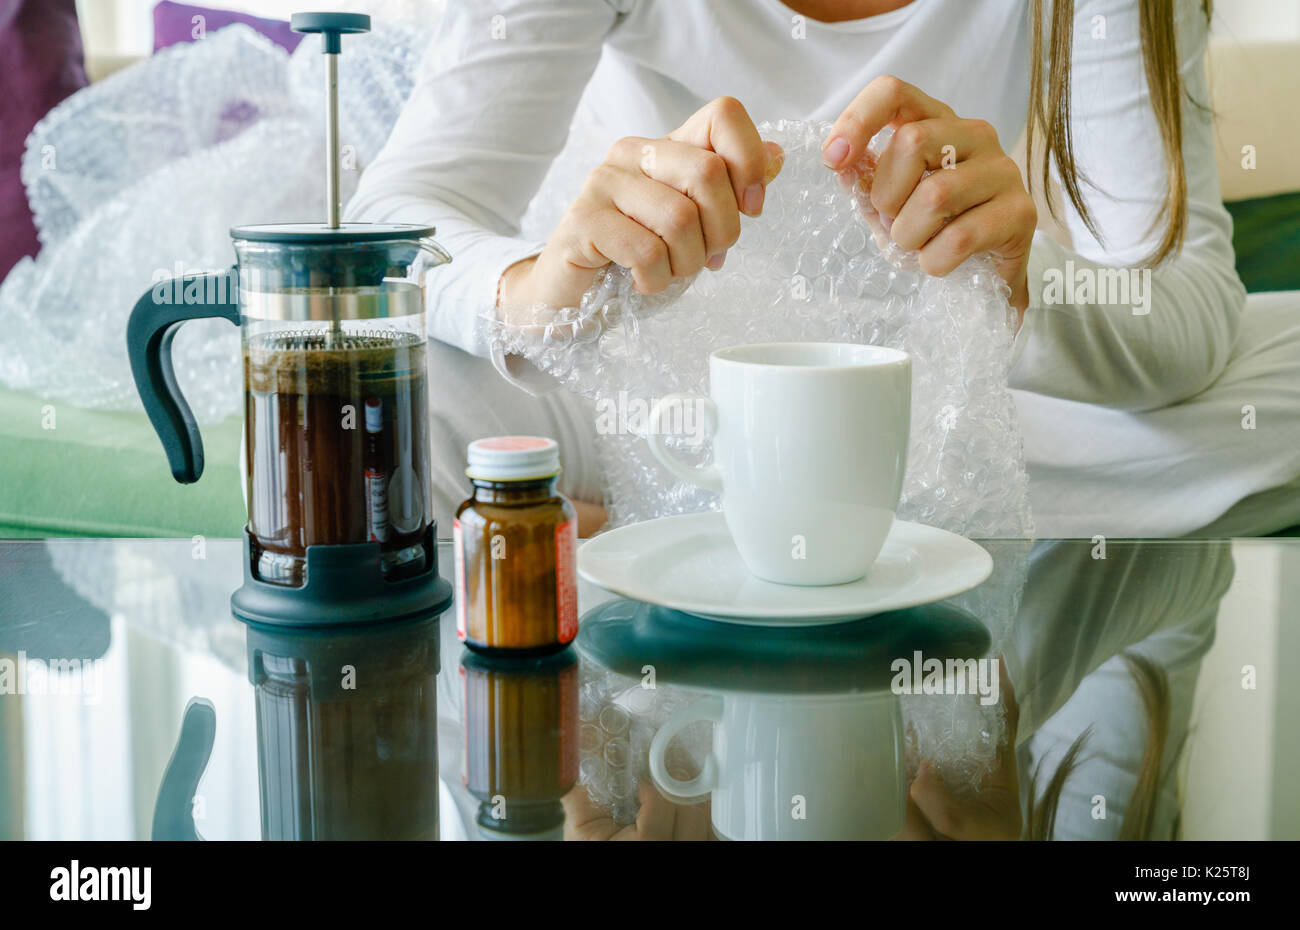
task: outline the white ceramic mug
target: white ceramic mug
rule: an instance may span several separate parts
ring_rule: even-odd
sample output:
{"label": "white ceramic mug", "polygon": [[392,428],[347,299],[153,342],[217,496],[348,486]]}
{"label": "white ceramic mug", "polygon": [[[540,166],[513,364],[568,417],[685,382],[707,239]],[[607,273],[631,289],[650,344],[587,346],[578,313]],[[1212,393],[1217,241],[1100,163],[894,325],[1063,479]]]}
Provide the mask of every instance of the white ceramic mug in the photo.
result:
{"label": "white ceramic mug", "polygon": [[[900,496],[908,447],[911,403],[911,359],[905,352],[882,347],[834,343],[782,343],[741,346],[719,350],[710,356],[710,399],[678,394],[663,397],[652,409],[648,439],[655,457],[677,477],[721,494],[725,519],[741,557],[753,575],[772,582],[801,585],[826,585],[852,582],[864,576],[880,552],[891,527]],[[713,464],[694,466],[682,462],[665,446],[663,425],[670,413],[692,404],[703,414],[704,427],[712,436]]]}
{"label": "white ceramic mug", "polygon": [[[671,800],[688,804],[711,798],[711,818],[716,835],[732,840],[842,840],[891,839],[901,831],[905,817],[906,777],[900,700],[891,691],[846,695],[711,695],[675,713],[655,735],[649,751],[650,774],[658,790]],[[714,723],[712,748],[696,778],[683,782],[668,774],[664,758],[672,741],[683,729],[701,720]]]}

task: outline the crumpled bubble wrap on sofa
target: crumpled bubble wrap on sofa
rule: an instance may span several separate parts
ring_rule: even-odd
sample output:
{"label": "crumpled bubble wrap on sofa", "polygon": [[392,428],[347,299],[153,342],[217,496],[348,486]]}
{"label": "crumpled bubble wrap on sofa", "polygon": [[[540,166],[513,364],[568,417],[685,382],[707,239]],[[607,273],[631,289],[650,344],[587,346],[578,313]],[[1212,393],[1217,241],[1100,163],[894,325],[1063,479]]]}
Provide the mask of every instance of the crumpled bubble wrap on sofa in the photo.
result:
{"label": "crumpled bubble wrap on sofa", "polygon": [[[302,42],[292,57],[245,25],[236,25],[212,33],[200,41],[169,48],[66,99],[31,131],[22,173],[43,246],[38,258],[22,260],[0,286],[0,383],[81,408],[127,410],[140,408],[125,350],[126,321],[137,299],[163,276],[229,267],[235,261],[228,229],[238,225],[325,220],[323,78],[319,39]],[[351,196],[361,169],[378,153],[410,92],[432,25],[395,25],[376,20],[371,34],[350,37],[340,70],[341,143],[344,147],[343,198]],[[179,381],[200,422],[216,422],[241,410],[241,369],[238,331],[224,321],[196,321],[181,327],[172,348]]]}

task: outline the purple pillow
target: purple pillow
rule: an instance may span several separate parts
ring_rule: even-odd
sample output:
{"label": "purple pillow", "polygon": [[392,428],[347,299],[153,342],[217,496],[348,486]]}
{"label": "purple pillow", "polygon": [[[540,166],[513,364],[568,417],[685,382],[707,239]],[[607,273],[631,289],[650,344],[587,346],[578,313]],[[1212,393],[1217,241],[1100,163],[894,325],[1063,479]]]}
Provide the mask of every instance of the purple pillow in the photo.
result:
{"label": "purple pillow", "polygon": [[[205,34],[235,23],[248,25],[289,52],[293,52],[304,35],[292,32],[288,22],[264,18],[242,13],[162,0],[154,8],[154,51],[182,42],[191,42]],[[202,30],[197,37],[194,33],[201,23]],[[194,17],[203,17],[198,22]]]}
{"label": "purple pillow", "polygon": [[87,84],[74,0],[0,0],[0,121],[0,280],[21,257],[38,253],[39,244],[19,170],[27,136],[38,120],[66,97]]}

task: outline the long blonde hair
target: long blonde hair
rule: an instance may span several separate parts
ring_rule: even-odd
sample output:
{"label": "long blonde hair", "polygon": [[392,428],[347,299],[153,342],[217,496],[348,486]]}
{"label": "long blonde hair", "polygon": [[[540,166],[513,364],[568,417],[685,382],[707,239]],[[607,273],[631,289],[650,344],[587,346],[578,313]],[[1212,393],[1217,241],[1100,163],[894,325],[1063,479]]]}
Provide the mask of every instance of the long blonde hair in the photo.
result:
{"label": "long blonde hair", "polygon": [[[1166,747],[1170,729],[1171,699],[1168,679],[1163,669],[1147,658],[1136,653],[1126,652],[1121,655],[1135,683],[1143,705],[1147,735],[1144,751],[1136,772],[1136,782],[1127,804],[1117,840],[1178,839],[1182,812],[1176,811],[1169,835],[1156,836],[1158,795],[1166,758],[1178,756],[1182,750],[1182,742]],[[1057,767],[1040,792],[1042,760],[1035,767],[1030,776],[1024,835],[1028,840],[1050,840],[1054,838],[1056,816],[1065,784],[1082,762],[1081,755],[1094,730],[1090,724],[1069,746]]]}
{"label": "long blonde hair", "polygon": [[[1088,183],[1075,162],[1070,126],[1070,80],[1075,0],[1053,0],[1048,35],[1048,69],[1043,68],[1044,0],[1031,0],[1031,72],[1027,136],[1028,164],[1034,166],[1034,138],[1037,130],[1043,133],[1044,150],[1041,162],[1041,181],[1050,213],[1057,218],[1057,205],[1050,186],[1050,165],[1056,163],[1063,191],[1089,231],[1100,240],[1095,220],[1082,198],[1081,185]],[[1181,249],[1187,226],[1187,178],[1182,153],[1183,86],[1179,69],[1173,0],[1138,0],[1142,54],[1152,107],[1159,130],[1167,166],[1167,182],[1162,204],[1152,228],[1165,224],[1159,245],[1145,261],[1154,266]],[[1212,14],[1212,0],[1201,0],[1207,21]]]}

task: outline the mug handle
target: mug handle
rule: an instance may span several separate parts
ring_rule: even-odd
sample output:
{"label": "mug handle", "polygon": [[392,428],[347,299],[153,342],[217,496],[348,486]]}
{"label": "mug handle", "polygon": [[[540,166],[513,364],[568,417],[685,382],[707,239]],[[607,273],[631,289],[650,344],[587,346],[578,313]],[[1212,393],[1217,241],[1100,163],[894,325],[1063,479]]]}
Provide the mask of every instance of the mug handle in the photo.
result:
{"label": "mug handle", "polygon": [[705,428],[710,436],[716,435],[718,424],[717,407],[711,399],[702,396],[684,393],[673,393],[660,398],[651,409],[647,439],[653,456],[667,469],[679,478],[687,482],[720,494],[723,489],[721,473],[716,464],[694,466],[685,464],[669,451],[663,442],[663,434],[660,428],[665,408],[674,404],[695,403],[704,414]]}
{"label": "mug handle", "polygon": [[655,734],[649,750],[649,767],[652,780],[660,792],[671,799],[683,803],[697,803],[707,798],[716,785],[718,770],[717,761],[712,752],[707,755],[697,776],[689,781],[678,780],[668,773],[665,760],[668,748],[674,738],[689,725],[698,721],[709,721],[716,724],[721,720],[723,712],[723,700],[720,696],[710,695],[676,712]]}
{"label": "mug handle", "polygon": [[[173,476],[178,482],[188,484],[198,480],[204,468],[203,447],[198,425],[180,389],[172,364],[171,343],[180,325],[189,319],[224,318],[239,326],[238,277],[234,268],[220,272],[188,275],[158,282],[136,302],[128,321],[126,339],[129,359],[136,387],[151,422],[163,445]],[[202,300],[192,303],[163,301],[159,294],[184,294],[195,286],[199,295],[216,294],[213,301]]]}

